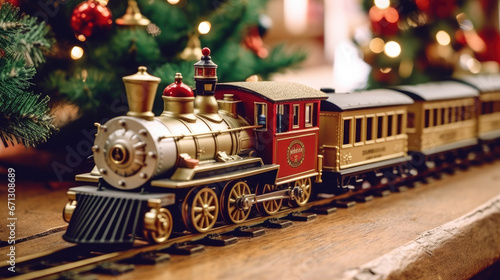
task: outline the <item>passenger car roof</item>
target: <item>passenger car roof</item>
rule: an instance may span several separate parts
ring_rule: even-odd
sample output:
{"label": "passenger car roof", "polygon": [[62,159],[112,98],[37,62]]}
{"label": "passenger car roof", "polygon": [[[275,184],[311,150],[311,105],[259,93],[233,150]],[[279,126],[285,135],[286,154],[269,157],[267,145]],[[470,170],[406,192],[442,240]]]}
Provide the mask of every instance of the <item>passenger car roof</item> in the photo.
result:
{"label": "passenger car roof", "polygon": [[377,107],[411,104],[415,102],[409,97],[397,91],[389,89],[375,89],[373,90],[359,91],[348,93],[334,93],[328,94],[328,99],[321,102],[321,111],[339,111]]}
{"label": "passenger car roof", "polygon": [[458,78],[459,81],[462,81],[468,84],[473,86],[482,92],[488,92],[499,91],[500,89],[500,75],[498,74],[486,74],[482,75],[476,75],[466,76]]}
{"label": "passenger car roof", "polygon": [[398,86],[392,88],[395,89],[409,96],[415,100],[420,101],[427,101],[444,100],[464,98],[471,97],[475,97],[479,95],[479,91],[477,89],[463,83],[456,81],[442,81],[438,82],[431,82],[423,84],[412,85]]}

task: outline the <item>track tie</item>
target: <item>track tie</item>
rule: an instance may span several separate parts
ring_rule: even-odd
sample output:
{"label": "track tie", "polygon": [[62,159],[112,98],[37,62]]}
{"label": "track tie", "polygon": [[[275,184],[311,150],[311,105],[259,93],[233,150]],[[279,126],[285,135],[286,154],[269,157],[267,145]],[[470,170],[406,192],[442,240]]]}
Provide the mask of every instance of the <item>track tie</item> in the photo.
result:
{"label": "track tie", "polygon": [[408,190],[409,188],[406,186],[400,186],[396,188],[396,192],[404,192]]}
{"label": "track tie", "polygon": [[165,250],[167,252],[171,254],[178,255],[191,255],[197,253],[202,252],[206,249],[203,245],[199,244],[186,242],[187,243],[176,243],[171,246]]}
{"label": "track tie", "polygon": [[57,280],[97,280],[98,278],[98,276],[94,274],[85,274],[87,275],[78,274],[74,272],[70,271],[69,271],[59,274]]}
{"label": "track tie", "polygon": [[135,266],[131,264],[121,264],[114,262],[105,262],[101,264],[96,268],[94,270],[95,273],[105,274],[112,275],[120,275],[134,270]]}
{"label": "track tie", "polygon": [[325,215],[329,215],[337,212],[337,207],[333,206],[325,205],[321,206],[317,206],[311,209],[311,212],[318,214]]}
{"label": "track tie", "polygon": [[331,204],[339,208],[350,208],[355,206],[356,204],[356,202],[355,201],[341,200],[336,200]]}
{"label": "track tie", "polygon": [[265,229],[261,227],[256,227],[240,226],[242,227],[237,227],[234,231],[235,236],[252,237],[256,237],[261,236],[265,234]]}
{"label": "track tie", "polygon": [[271,228],[275,228],[280,229],[289,227],[293,225],[293,222],[289,220],[284,220],[276,218],[270,218],[266,220],[263,225],[266,227]]}
{"label": "track tie", "polygon": [[381,190],[375,190],[373,193],[374,196],[381,197],[389,196],[391,193],[392,192],[388,189],[383,189]]}
{"label": "track tie", "polygon": [[357,195],[353,197],[353,198],[356,202],[363,203],[371,201],[375,198],[374,197],[373,195]]}
{"label": "track tie", "polygon": [[142,252],[127,260],[127,262],[135,264],[140,264],[153,265],[161,262],[170,260],[170,254],[159,251],[148,251],[146,252]]}
{"label": "track tie", "polygon": [[225,246],[237,243],[238,239],[237,237],[233,236],[224,235],[216,234],[211,234],[206,236],[206,237],[199,241],[199,243],[210,246]]}
{"label": "track tie", "polygon": [[309,221],[313,220],[317,218],[317,214],[313,213],[299,212],[293,212],[284,218],[286,219],[294,221]]}

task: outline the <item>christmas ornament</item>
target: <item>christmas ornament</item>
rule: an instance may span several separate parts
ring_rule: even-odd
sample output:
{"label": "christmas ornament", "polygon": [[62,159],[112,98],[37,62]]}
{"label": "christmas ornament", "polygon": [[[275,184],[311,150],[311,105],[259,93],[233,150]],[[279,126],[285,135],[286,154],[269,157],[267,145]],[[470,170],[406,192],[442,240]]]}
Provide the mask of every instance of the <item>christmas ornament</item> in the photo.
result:
{"label": "christmas ornament", "polygon": [[197,34],[193,34],[189,36],[189,37],[186,48],[179,54],[179,57],[184,60],[188,61],[195,60],[199,59],[202,55],[201,43]]}
{"label": "christmas ornament", "polygon": [[76,34],[77,38],[82,41],[84,41],[89,37],[97,30],[104,30],[110,28],[112,21],[112,15],[109,9],[101,4],[101,2],[94,0],[88,0],[88,1],[80,3],[73,11],[70,24],[72,29]]}
{"label": "christmas ornament", "polygon": [[247,35],[244,39],[244,43],[246,47],[254,52],[257,56],[261,58],[265,58],[268,56],[269,52],[264,46],[264,44],[261,37],[259,33],[259,30],[257,26],[255,26],[250,28]]}
{"label": "christmas ornament", "polygon": [[129,0],[127,9],[125,15],[124,15],[120,18],[116,20],[116,24],[123,26],[147,26],[150,24],[150,20],[141,14],[137,2],[134,0]]}
{"label": "christmas ornament", "polygon": [[264,37],[268,30],[272,27],[273,23],[272,19],[267,15],[263,14],[262,13],[259,17],[258,24],[258,30],[261,37]]}
{"label": "christmas ornament", "polygon": [[0,49],[0,58],[3,58],[5,55],[5,51],[2,49]]}
{"label": "christmas ornament", "polygon": [[20,5],[19,0],[0,0],[0,6],[5,2],[10,3],[14,6],[19,7]]}
{"label": "christmas ornament", "polygon": [[395,8],[389,7],[385,9],[381,9],[375,6],[373,6],[369,11],[369,17],[371,21],[373,33],[387,36],[391,36],[397,34],[398,30],[399,13]]}

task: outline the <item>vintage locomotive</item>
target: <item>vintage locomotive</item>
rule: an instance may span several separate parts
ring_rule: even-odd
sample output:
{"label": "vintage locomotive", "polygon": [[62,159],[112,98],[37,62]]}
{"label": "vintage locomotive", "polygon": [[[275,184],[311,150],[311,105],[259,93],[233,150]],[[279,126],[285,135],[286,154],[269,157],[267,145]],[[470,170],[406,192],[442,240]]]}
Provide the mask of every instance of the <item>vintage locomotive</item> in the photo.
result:
{"label": "vintage locomotive", "polygon": [[168,239],[174,227],[182,227],[192,232],[206,232],[212,229],[221,216],[226,223],[242,223],[250,216],[254,207],[263,215],[272,215],[278,212],[286,201],[290,207],[304,206],[315,192],[333,192],[337,189],[367,188],[392,181],[415,177],[418,173],[436,170],[440,166],[451,166],[469,161],[479,154],[493,155],[500,138],[500,84],[496,77],[471,77],[466,82],[453,81],[349,93],[326,93],[297,83],[263,82],[241,82],[217,84],[216,64],[211,61],[209,49],[204,48],[202,59],[195,64],[196,93],[182,82],[182,74],[176,74],[175,82],[163,90],[164,112],[156,117],[151,111],[159,79],[148,74],[143,66],[138,73],[124,78],[130,110],[126,116],[114,118],[98,127],[93,150],[96,167],[90,173],[78,175],[76,179],[98,185],[72,188],[68,191],[69,201],[64,209],[64,219],[70,223],[63,239],[71,242],[101,244],[133,243],[136,235],[141,234],[153,243],[161,243]]}

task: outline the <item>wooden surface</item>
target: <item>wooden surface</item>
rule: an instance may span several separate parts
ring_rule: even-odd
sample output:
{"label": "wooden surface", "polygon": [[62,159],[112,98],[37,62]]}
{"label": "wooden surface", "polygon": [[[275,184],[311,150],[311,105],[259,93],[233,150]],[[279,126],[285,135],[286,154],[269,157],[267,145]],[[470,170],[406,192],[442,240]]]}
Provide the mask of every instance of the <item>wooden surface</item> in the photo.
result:
{"label": "wooden surface", "polygon": [[[137,266],[135,271],[115,278],[120,279],[271,279],[401,279],[405,276],[419,276],[435,279],[467,279],[500,258],[500,220],[498,216],[500,212],[500,162],[472,168],[401,193],[396,193],[347,209],[339,209],[338,213],[327,216],[319,216],[316,220],[308,222],[294,222],[294,226],[284,229],[268,229],[265,235],[257,238],[241,238],[237,244],[224,247],[207,247],[205,252],[191,256],[174,256],[171,261],[152,266]],[[15,246],[18,258],[37,252],[73,246],[61,240],[62,232],[56,230],[65,224],[61,220],[61,210],[66,201],[65,189],[50,190],[41,185],[23,185],[17,187],[19,221],[17,231],[17,238],[27,237],[56,228],[55,233],[23,242]],[[0,248],[0,261],[6,261],[6,248]],[[6,187],[1,186],[1,200],[6,201]],[[5,240],[6,228],[0,226],[0,239]],[[6,221],[7,211],[0,211],[0,220]],[[473,260],[467,257],[475,253]],[[99,276],[104,279],[116,277]],[[478,252],[477,248],[488,248]],[[416,271],[428,273],[419,275]]]}

